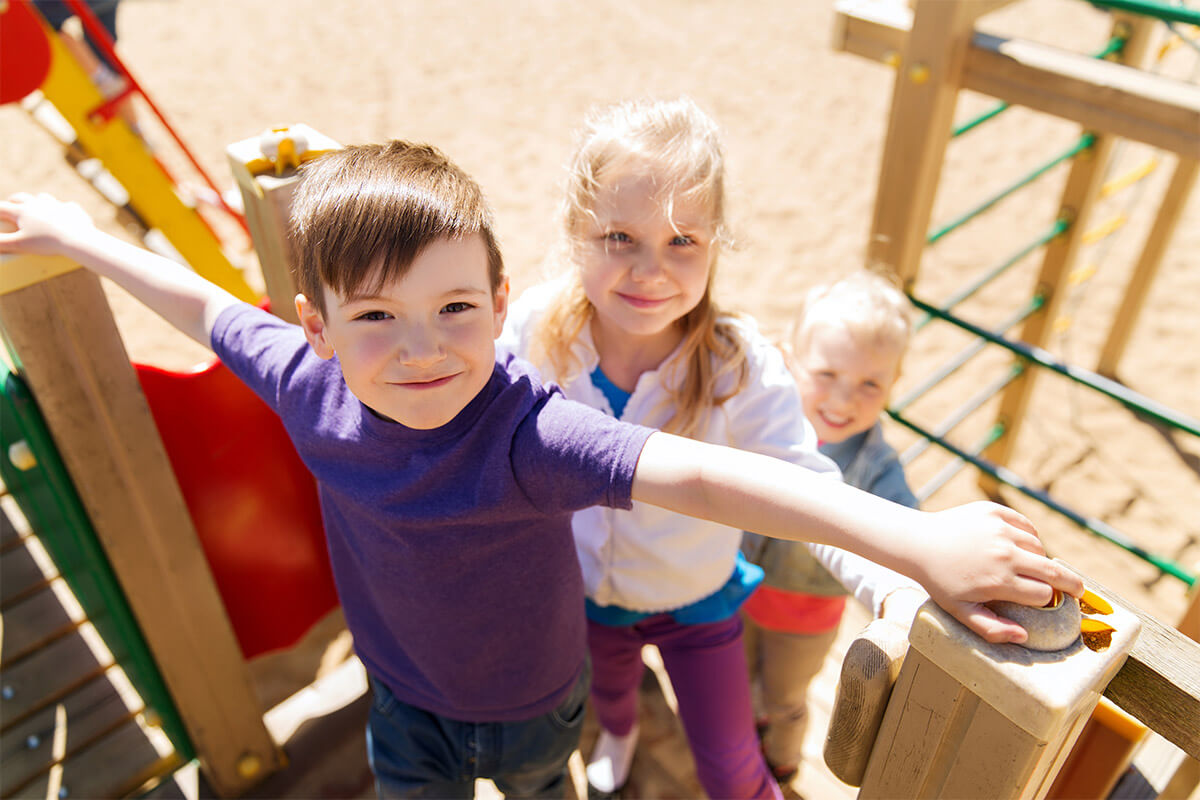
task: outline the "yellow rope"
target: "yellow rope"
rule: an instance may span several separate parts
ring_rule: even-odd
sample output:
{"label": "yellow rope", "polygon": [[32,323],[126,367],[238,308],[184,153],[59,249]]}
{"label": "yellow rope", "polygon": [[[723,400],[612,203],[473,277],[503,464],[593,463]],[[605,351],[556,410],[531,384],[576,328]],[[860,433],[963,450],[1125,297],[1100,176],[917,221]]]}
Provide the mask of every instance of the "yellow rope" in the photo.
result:
{"label": "yellow rope", "polygon": [[1097,227],[1084,233],[1081,239],[1083,243],[1088,245],[1093,244],[1107,237],[1122,227],[1128,219],[1124,213],[1119,213],[1111,219]]}
{"label": "yellow rope", "polygon": [[1105,198],[1141,180],[1153,172],[1157,167],[1159,162],[1157,157],[1152,156],[1139,166],[1130,170],[1123,175],[1119,176],[1104,183],[1100,189],[1099,196]]}
{"label": "yellow rope", "polygon": [[1078,285],[1089,280],[1098,272],[1098,267],[1095,263],[1091,263],[1071,271],[1068,276],[1068,282],[1073,285]]}

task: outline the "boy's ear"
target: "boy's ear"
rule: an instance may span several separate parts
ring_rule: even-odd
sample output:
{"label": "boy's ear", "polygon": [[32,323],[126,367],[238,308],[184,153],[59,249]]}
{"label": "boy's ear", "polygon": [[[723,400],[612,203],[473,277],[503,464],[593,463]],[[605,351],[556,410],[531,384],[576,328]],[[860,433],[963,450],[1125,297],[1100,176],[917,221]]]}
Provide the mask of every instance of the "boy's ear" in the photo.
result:
{"label": "boy's ear", "polygon": [[295,305],[300,324],[307,340],[317,356],[323,359],[330,359],[334,354],[334,349],[327,339],[325,321],[317,308],[303,293],[295,295]]}
{"label": "boy's ear", "polygon": [[509,279],[505,277],[502,283],[496,289],[493,294],[494,316],[494,338],[499,337],[502,332],[508,309],[509,290],[510,288]]}

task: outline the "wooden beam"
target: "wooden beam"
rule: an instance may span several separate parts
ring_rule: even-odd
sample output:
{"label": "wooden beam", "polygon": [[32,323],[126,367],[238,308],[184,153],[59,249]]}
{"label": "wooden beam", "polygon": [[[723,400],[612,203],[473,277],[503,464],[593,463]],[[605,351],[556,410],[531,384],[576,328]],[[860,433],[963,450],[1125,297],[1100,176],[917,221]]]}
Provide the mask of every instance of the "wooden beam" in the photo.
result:
{"label": "wooden beam", "polygon": [[910,646],[888,704],[863,780],[860,798],[944,798],[983,797],[1027,800],[1042,797],[1086,722],[1102,690],[1120,668],[1139,632],[1138,618],[1117,605],[1107,619],[1114,629],[1109,647],[1095,652],[1078,639],[1066,649],[1039,653],[1014,644],[988,644],[929,601],[918,613],[909,635]]}
{"label": "wooden beam", "polygon": [[79,265],[63,257],[19,258],[0,254],[0,294],[12,292],[55,276],[80,268]]}
{"label": "wooden beam", "polygon": [[[1034,289],[1045,299],[1041,311],[1025,321],[1018,338],[1023,342],[1040,348],[1046,344],[1065,295],[1066,278],[1082,245],[1092,212],[1097,203],[1115,139],[1111,134],[1097,133],[1092,146],[1074,159],[1060,201],[1060,217],[1070,218],[1072,224],[1064,234],[1047,243]],[[1039,370],[1027,369],[1006,387],[1001,398],[996,422],[1004,426],[1005,434],[982,452],[982,456],[994,464],[1005,465],[1014,449]],[[1131,32],[1121,54],[1133,63],[1140,63],[1146,53],[1155,21],[1144,19],[1119,20],[1117,24],[1128,25]],[[980,475],[979,486],[990,495],[996,493],[997,481],[988,475]]]}
{"label": "wooden beam", "polygon": [[285,136],[298,147],[298,151],[289,151],[298,162],[310,154],[341,148],[336,141],[303,124],[236,142],[226,148],[227,159],[241,195],[248,225],[257,254],[273,314],[287,321],[298,324],[294,301],[297,291],[293,270],[295,259],[288,236],[291,200],[299,178],[296,166],[281,164],[275,170],[275,163],[264,149],[264,138],[276,145],[279,139]]}
{"label": "wooden beam", "polygon": [[[832,50],[852,53],[886,63],[888,53],[899,54],[904,47],[908,32],[911,27],[913,14],[908,4],[892,0],[836,0],[833,33],[831,44]],[[972,14],[977,19],[993,11],[1011,4],[1017,0],[972,0]]]}
{"label": "wooden beam", "polygon": [[48,427],[164,678],[210,781],[222,795],[240,794],[282,763],[282,755],[267,733],[242,656],[154,423],[97,277],[85,270],[75,270],[0,297],[0,314],[9,354],[33,392]]}
{"label": "wooden beam", "polygon": [[1122,302],[1110,329],[1097,364],[1097,372],[1110,377],[1114,377],[1130,333],[1138,318],[1174,231],[1181,217],[1189,195],[1196,179],[1200,162],[1195,159],[1180,158],[1162,200],[1150,232],[1146,238],[1144,247],[1124,292]]}
{"label": "wooden beam", "polygon": [[1200,158],[1200,86],[1144,72],[1139,69],[1027,41],[1003,39],[978,32],[967,59],[964,87],[1016,104],[1074,121],[1089,128],[1149,144],[1191,158]]}
{"label": "wooden beam", "polygon": [[835,4],[834,25],[831,46],[834,51],[851,53],[894,66],[905,44],[912,22],[912,11],[906,5],[889,0],[839,0]]}
{"label": "wooden beam", "polygon": [[[1200,586],[1193,586],[1189,594],[1188,604],[1177,625],[1177,629],[1186,636],[1200,643]],[[1200,565],[1196,565],[1195,572],[1200,572]]]}
{"label": "wooden beam", "polygon": [[1089,577],[1088,588],[1114,601],[1139,618],[1143,627],[1125,663],[1103,692],[1105,696],[1195,759],[1200,759],[1200,644],[1121,598]]}
{"label": "wooden beam", "polygon": [[[1200,158],[1200,87],[1126,66],[1031,42],[975,33],[964,57],[962,87],[1076,122],[1085,127],[1154,145],[1188,158]],[[904,14],[884,12],[870,4],[846,3],[838,4],[834,47],[881,62],[903,49],[909,30]]]}
{"label": "wooden beam", "polygon": [[894,271],[907,286],[915,281],[946,149],[949,141],[965,53],[970,41],[977,9],[973,3],[948,3],[937,0],[917,0],[912,25],[899,62],[875,203],[868,252],[868,262]]}

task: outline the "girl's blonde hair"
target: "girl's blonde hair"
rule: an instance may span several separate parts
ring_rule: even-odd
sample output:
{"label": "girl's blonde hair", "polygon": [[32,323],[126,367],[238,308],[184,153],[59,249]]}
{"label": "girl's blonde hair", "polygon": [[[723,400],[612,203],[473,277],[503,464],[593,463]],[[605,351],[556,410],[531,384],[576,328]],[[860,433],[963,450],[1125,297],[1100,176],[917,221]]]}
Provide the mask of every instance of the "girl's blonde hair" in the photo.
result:
{"label": "girl's blonde hair", "polygon": [[[724,163],[716,123],[686,96],[672,100],[635,100],[597,108],[589,114],[579,135],[575,153],[569,163],[564,198],[560,211],[563,238],[558,257],[571,267],[565,288],[538,325],[532,336],[532,357],[549,365],[556,378],[565,384],[576,378],[581,366],[571,352],[572,345],[595,312],[582,287],[578,260],[580,237],[593,216],[598,193],[609,180],[631,173],[653,176],[669,217],[676,198],[687,198],[710,208],[712,236],[708,280],[701,301],[679,321],[684,336],[677,355],[666,368],[683,371],[681,381],[665,380],[674,413],[663,429],[688,437],[699,434],[709,414],[744,387],[749,371],[745,343],[727,314],[718,308],[711,295],[719,249],[732,243],[725,226],[724,195]],[[726,391],[718,391],[718,387],[733,375],[733,385]]]}

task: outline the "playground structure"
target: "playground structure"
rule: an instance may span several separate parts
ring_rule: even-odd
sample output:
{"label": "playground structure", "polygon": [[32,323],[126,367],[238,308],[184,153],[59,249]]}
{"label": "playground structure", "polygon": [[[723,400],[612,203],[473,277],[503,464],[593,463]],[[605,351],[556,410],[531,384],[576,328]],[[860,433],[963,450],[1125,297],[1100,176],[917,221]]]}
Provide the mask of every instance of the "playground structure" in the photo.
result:
{"label": "playground structure", "polygon": [[[0,316],[23,382],[29,384],[103,548],[157,664],[190,743],[171,764],[196,754],[214,786],[227,795],[241,793],[284,762],[262,724],[262,710],[247,688],[246,658],[279,643],[263,644],[237,622],[288,620],[286,610],[248,597],[233,599],[221,584],[220,565],[208,551],[197,510],[253,504],[260,489],[239,493],[251,479],[239,474],[221,486],[205,485],[205,477],[225,468],[202,466],[195,453],[181,458],[196,467],[201,486],[190,483],[168,440],[175,434],[203,433],[206,440],[219,427],[207,413],[228,420],[253,412],[236,400],[228,412],[213,411],[205,396],[190,388],[159,402],[145,377],[131,370],[96,280],[68,263],[38,260],[6,262]],[[1196,651],[1163,626],[1142,619],[1143,633],[1129,646],[1128,661],[1120,665],[1121,647],[1110,651],[1103,675],[1107,692],[1129,707],[1141,709],[1156,730],[1166,731],[1195,757],[1195,713],[1200,692],[1185,667],[1196,663]],[[290,308],[286,248],[280,233],[292,173],[287,158],[274,160],[265,172],[258,138],[230,147],[230,159],[247,205],[247,216],[263,266],[269,295],[283,299],[279,311]],[[1079,731],[1075,713],[1066,729],[1055,732],[1064,754]],[[34,472],[53,459],[43,446],[30,443]],[[200,404],[199,416],[187,416],[176,402],[189,394]],[[296,505],[267,488],[273,511]],[[1194,113],[1178,122],[1177,139],[1185,144]],[[890,41],[904,52],[904,30],[896,28]],[[17,472],[5,472],[5,481],[17,495]],[[182,386],[189,376],[165,376],[168,386]],[[235,390],[231,385],[216,383],[215,395]],[[1131,635],[1135,626],[1123,621],[1118,630]],[[45,319],[65,321],[49,332]],[[198,379],[221,382],[219,371]],[[847,19],[847,30],[859,31],[859,23]],[[137,141],[126,141],[133,154],[142,146]],[[1057,765],[1052,763],[1039,774],[1049,775]],[[264,443],[249,449],[279,449]],[[229,442],[236,443],[239,435],[230,430]]]}
{"label": "playground structure", "polygon": [[[4,762],[0,794],[104,796],[136,792],[197,757],[215,790],[236,795],[286,763],[266,727],[247,669],[250,660],[293,644],[336,605],[313,482],[273,414],[219,363],[181,374],[130,364],[98,281],[67,261],[7,259],[0,291],[0,313],[10,370],[2,369],[5,521],[1,554],[4,568],[3,715]],[[62,43],[25,0],[0,7],[4,52],[23,56],[5,63],[5,102],[19,102],[63,143],[68,161],[146,234],[157,234],[160,253],[180,259],[245,301],[262,300],[227,259],[212,229],[149,148],[113,110],[124,94],[105,99]],[[130,91],[142,91],[83,2],[70,0],[74,10],[119,67]],[[273,149],[245,168],[300,163],[288,158],[289,138],[276,136]],[[254,193],[247,200],[254,225],[261,217]],[[172,131],[171,135],[198,171],[198,165]]]}
{"label": "playground structure", "polygon": [[115,52],[113,41],[82,0],[65,0],[126,82],[125,89],[110,98],[101,93],[75,58],[27,0],[14,0],[3,8],[3,51],[10,56],[4,63],[5,80],[1,103],[20,102],[32,118],[63,143],[68,161],[140,230],[150,246],[186,264],[246,302],[258,302],[260,298],[228,259],[216,234],[180,183],[115,110],[126,97],[137,96],[159,122],[182,157],[217,200],[219,209],[249,232],[242,217],[223,202],[215,184]]}
{"label": "playground structure", "polygon": [[[974,32],[975,18],[1005,3],[945,4],[937,14],[924,7],[920,17],[891,2],[846,3],[841,6],[835,47],[895,65],[897,78],[869,244],[868,260],[898,274],[917,309],[924,312],[918,330],[931,320],[947,322],[975,337],[969,346],[889,406],[890,416],[925,440],[901,456],[907,465],[932,443],[952,452],[957,461],[917,494],[927,498],[968,462],[979,468],[986,489],[1004,483],[1192,586],[1196,579],[1189,569],[1141,548],[1103,522],[1066,507],[1007,469],[1029,402],[1037,367],[1049,370],[1100,393],[1169,429],[1200,437],[1200,422],[1143,396],[1112,379],[1196,176],[1200,149],[1200,95],[1195,86],[1136,69],[1146,58],[1156,18],[1116,12],[1111,40],[1092,58],[1029,42],[1003,39]],[[1071,365],[1043,349],[1056,324],[1070,324],[1060,313],[1072,285],[1084,271],[1073,271],[1080,249],[1097,234],[1087,226],[1099,198],[1113,189],[1105,173],[1118,138],[1145,142],[1177,157],[1176,167],[1093,372]],[[1085,130],[1069,148],[948,223],[931,230],[930,217],[949,141],[998,115],[1012,103],[1084,124]],[[930,246],[1056,166],[1071,164],[1056,218],[1028,244],[971,279],[938,304],[930,303],[918,291],[922,253]],[[911,405],[990,345],[1008,349],[1017,359],[996,380],[935,426],[921,425],[906,413]],[[1029,302],[995,329],[958,317],[954,309],[1040,248],[1043,260]],[[999,393],[997,418],[980,443],[968,448],[951,444],[946,435]],[[985,113],[955,126],[953,116],[959,92],[969,88],[1002,101]],[[1195,23],[1198,13],[1149,3],[1126,4]],[[1006,333],[1020,324],[1020,333],[1009,339]]]}
{"label": "playground structure", "polygon": [[[1192,587],[1197,577],[1182,566],[1142,548],[1106,524],[1067,507],[1006,468],[1032,391],[1035,368],[1045,368],[1101,393],[1157,424],[1185,435],[1200,436],[1199,422],[1142,396],[1112,379],[1195,179],[1200,151],[1200,88],[1140,70],[1157,20],[1200,24],[1200,12],[1148,2],[1100,3],[1116,7],[1112,38],[1097,56],[1120,59],[1116,63],[976,32],[976,18],[1005,3],[943,3],[919,0],[910,9],[895,3],[839,3],[834,47],[888,63],[897,73],[868,249],[870,261],[897,274],[925,323],[937,319],[969,332],[976,341],[890,406],[889,415],[923,439],[901,457],[907,463],[933,443],[953,453],[957,460],[917,493],[927,498],[968,462],[980,470],[985,489],[1005,483]],[[1028,696],[1039,677],[1020,690],[1002,691],[1004,661],[1029,662],[1009,652],[972,662],[945,617],[923,611],[905,641],[890,640],[886,628],[869,631],[847,659],[842,676],[874,687],[878,717],[864,723],[861,694],[853,692],[836,712],[825,756],[839,778],[862,787],[861,797],[1056,797],[1053,781],[1092,710],[1065,715],[1053,731],[1026,717]],[[1101,352],[1095,373],[1074,366],[1043,350],[1068,291],[1073,264],[1089,233],[1086,225],[1099,197],[1112,189],[1105,173],[1117,137],[1148,143],[1176,156],[1176,167]],[[930,230],[931,212],[949,141],[1004,111],[1012,103],[1080,122],[1085,129],[1074,146],[946,225]],[[1072,162],[1057,216],[1046,232],[936,305],[920,296],[918,279],[924,249],[1058,164]],[[1194,758],[1200,758],[1200,700],[1195,642],[1146,618],[1124,666],[1104,675],[1093,687]],[[998,378],[936,426],[918,424],[905,413],[910,405],[990,344],[1010,351],[1017,360]],[[1032,300],[996,330],[957,317],[953,309],[1038,248],[1044,248]],[[997,394],[1001,395],[995,424],[973,449],[954,445],[945,436]],[[1089,786],[1103,798],[1123,770],[1134,742],[1125,747],[1092,754],[1090,768],[1107,778]],[[956,125],[953,118],[959,92],[969,88],[1002,101],[981,115]],[[1197,595],[1179,625],[1197,638]],[[1121,724],[1098,712],[1091,728],[1114,730]],[[1195,761],[1182,766],[1178,782],[1196,784]],[[1005,333],[1020,323],[1021,333],[1011,340]]]}

